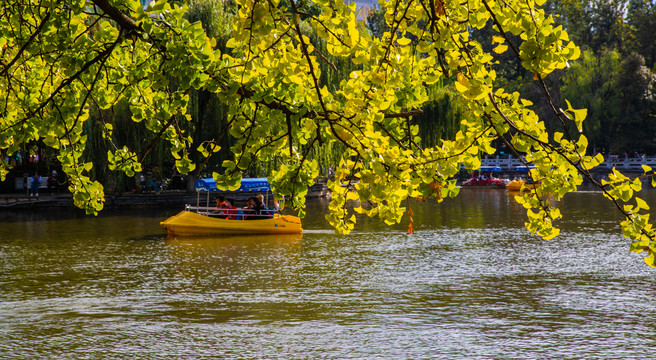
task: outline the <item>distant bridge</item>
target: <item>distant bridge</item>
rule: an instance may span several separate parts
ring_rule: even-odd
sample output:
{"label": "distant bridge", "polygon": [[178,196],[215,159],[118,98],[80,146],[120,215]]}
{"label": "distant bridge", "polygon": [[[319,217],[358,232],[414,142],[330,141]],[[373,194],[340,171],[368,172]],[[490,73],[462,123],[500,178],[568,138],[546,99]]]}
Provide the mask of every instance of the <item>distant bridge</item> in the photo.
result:
{"label": "distant bridge", "polygon": [[[606,160],[595,169],[611,170],[614,166],[617,170],[624,171],[643,171],[642,165],[646,165],[656,169],[656,157],[630,157],[622,155],[611,155],[603,157]],[[481,166],[490,166],[499,167],[504,171],[513,171],[516,167],[525,166],[517,157],[499,156],[487,156],[481,159]]]}

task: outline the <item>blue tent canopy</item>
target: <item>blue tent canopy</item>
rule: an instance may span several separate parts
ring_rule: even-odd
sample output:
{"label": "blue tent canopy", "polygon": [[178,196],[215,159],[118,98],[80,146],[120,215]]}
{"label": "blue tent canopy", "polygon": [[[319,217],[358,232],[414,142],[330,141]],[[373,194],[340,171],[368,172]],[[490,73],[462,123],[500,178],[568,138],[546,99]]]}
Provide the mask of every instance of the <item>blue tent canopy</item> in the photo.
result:
{"label": "blue tent canopy", "polygon": [[527,173],[529,168],[532,169],[535,169],[535,166],[531,166],[530,165],[528,169],[526,166],[517,166],[519,167],[515,167],[515,171],[518,172],[525,172]]}
{"label": "blue tent canopy", "polygon": [[501,167],[489,166],[481,166],[479,169],[480,172],[501,172],[502,170],[502,168]]}
{"label": "blue tent canopy", "polygon": [[[251,191],[255,192],[268,191],[270,190],[270,185],[267,178],[243,178],[241,181],[241,187],[235,191]],[[217,188],[215,180],[212,178],[206,178],[204,179],[200,179],[195,182],[195,187],[197,191],[206,191],[213,192],[222,191]]]}

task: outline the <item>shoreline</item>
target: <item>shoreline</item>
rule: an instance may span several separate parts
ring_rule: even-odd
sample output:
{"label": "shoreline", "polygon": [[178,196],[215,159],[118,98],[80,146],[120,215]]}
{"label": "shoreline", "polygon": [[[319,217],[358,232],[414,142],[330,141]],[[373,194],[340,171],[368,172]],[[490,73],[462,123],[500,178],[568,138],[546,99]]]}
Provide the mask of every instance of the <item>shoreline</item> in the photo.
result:
{"label": "shoreline", "polygon": [[[106,194],[105,199],[104,208],[115,208],[146,205],[171,206],[178,206],[182,208],[187,204],[205,203],[208,195],[202,194],[199,197],[196,192],[192,193],[180,190],[166,190],[158,193],[153,192],[145,193]],[[38,197],[31,197],[26,193],[8,193],[0,194],[0,211],[8,211],[20,209],[25,209],[55,207],[70,207],[75,208],[71,193],[48,193],[42,192]],[[330,193],[325,184],[317,184],[310,187],[308,191],[307,198],[330,198]],[[254,194],[247,192],[221,192],[220,194],[225,197],[230,197],[239,201],[245,200]],[[210,203],[219,193],[210,194]]]}

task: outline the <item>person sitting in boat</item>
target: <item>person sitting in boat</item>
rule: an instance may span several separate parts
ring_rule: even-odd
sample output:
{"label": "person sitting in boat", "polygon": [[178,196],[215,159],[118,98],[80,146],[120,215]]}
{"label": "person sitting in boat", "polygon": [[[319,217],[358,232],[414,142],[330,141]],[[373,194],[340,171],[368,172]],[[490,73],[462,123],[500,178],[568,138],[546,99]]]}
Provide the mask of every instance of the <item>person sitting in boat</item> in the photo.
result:
{"label": "person sitting in boat", "polygon": [[260,207],[259,211],[260,217],[261,218],[273,218],[273,212],[269,210],[264,201],[264,198],[262,194],[258,194],[256,198],[256,202]]}
{"label": "person sitting in boat", "polygon": [[223,218],[226,216],[222,216],[222,211],[225,207],[225,202],[223,196],[220,196],[216,198],[216,209],[218,210],[212,211],[209,213],[213,215],[218,215],[219,218]]}
{"label": "person sitting in boat", "polygon": [[252,197],[247,200],[247,204],[243,207],[242,211],[244,215],[243,218],[245,220],[252,220],[256,219],[255,214],[256,216],[256,198]]}
{"label": "person sitting in boat", "polygon": [[225,199],[222,209],[220,213],[219,217],[224,218],[230,220],[235,220],[237,217],[237,210],[235,206],[233,204],[233,200],[231,199]]}
{"label": "person sitting in boat", "polygon": [[223,196],[218,196],[216,200],[216,207],[217,209],[221,209],[225,207],[225,201]]}
{"label": "person sitting in boat", "polygon": [[256,197],[256,202],[260,204],[265,208],[266,208],[266,203],[264,202],[264,198],[262,194],[258,194]]}
{"label": "person sitting in boat", "polygon": [[252,197],[248,199],[247,204],[243,209],[244,216],[244,220],[254,220],[261,219],[261,215],[262,204],[258,201],[256,197]]}

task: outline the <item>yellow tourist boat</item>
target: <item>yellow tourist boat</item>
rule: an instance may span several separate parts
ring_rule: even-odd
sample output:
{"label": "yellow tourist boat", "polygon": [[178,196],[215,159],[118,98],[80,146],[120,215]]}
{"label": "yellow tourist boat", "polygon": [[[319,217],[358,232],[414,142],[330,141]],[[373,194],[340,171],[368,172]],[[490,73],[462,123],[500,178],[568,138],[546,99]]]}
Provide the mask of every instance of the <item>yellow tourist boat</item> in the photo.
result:
{"label": "yellow tourist boat", "polygon": [[[257,215],[255,219],[249,214],[250,220],[240,220],[244,217],[235,210],[236,219],[219,218],[217,208],[207,206],[203,207],[197,206],[186,205],[185,210],[160,223],[169,235],[182,236],[234,235],[279,234],[293,234],[302,232],[300,217],[289,215],[282,215],[273,210],[263,210],[261,215]],[[270,187],[266,178],[252,178],[250,179],[242,179],[242,186],[236,191],[269,191]],[[201,179],[196,182],[196,188],[197,192],[207,191],[207,205],[209,205],[209,193],[218,190],[213,179]]]}
{"label": "yellow tourist boat", "polygon": [[213,217],[193,211],[193,207],[175,215],[160,223],[165,228],[169,235],[182,236],[227,235],[248,234],[246,235],[265,234],[280,234],[301,233],[302,229],[300,220],[297,216],[275,214],[273,218],[253,220],[231,220]]}

